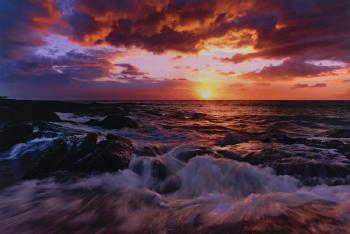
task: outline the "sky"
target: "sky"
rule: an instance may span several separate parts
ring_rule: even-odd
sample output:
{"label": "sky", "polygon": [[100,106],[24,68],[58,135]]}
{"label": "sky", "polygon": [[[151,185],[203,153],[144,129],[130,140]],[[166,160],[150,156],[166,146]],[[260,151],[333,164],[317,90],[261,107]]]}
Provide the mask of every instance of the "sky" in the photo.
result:
{"label": "sky", "polygon": [[160,0],[0,0],[0,96],[21,99],[98,100],[145,100],[240,99],[268,100],[303,99],[350,99],[350,0]]}

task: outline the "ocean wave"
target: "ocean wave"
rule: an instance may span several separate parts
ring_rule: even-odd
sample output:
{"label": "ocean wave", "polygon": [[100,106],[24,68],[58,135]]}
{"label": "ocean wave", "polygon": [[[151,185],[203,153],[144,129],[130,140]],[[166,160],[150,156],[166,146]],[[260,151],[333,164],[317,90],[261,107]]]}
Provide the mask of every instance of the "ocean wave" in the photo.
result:
{"label": "ocean wave", "polygon": [[25,232],[34,233],[59,232],[88,232],[163,233],[187,232],[200,233],[222,233],[235,230],[245,233],[255,232],[268,233],[272,231],[290,233],[302,232],[306,233],[349,232],[350,212],[350,186],[325,186],[307,187],[301,186],[298,180],[289,176],[277,176],[272,169],[258,167],[243,163],[204,156],[192,159],[186,164],[168,162],[163,156],[159,159],[168,167],[173,167],[171,176],[176,176],[180,181],[180,186],[177,191],[169,194],[162,194],[154,190],[154,183],[167,183],[156,178],[151,184],[144,174],[151,173],[152,167],[145,167],[145,172],[140,175],[134,172],[132,167],[117,173],[107,173],[88,177],[69,184],[58,183],[51,180],[39,180],[27,181],[7,189],[0,193],[0,229],[2,233]]}

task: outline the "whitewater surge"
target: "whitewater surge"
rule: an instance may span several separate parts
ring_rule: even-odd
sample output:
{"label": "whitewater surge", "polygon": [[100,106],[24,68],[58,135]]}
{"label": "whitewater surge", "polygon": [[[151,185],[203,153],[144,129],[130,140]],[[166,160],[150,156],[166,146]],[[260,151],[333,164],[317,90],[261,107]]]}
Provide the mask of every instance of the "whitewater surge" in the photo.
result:
{"label": "whitewater surge", "polygon": [[[290,176],[277,176],[271,168],[261,168],[245,163],[222,159],[216,159],[210,156],[197,157],[184,164],[167,155],[156,158],[162,161],[172,173],[163,181],[151,175],[154,169],[147,163],[155,158],[135,158],[128,169],[115,173],[107,173],[86,178],[81,178],[69,183],[59,183],[51,179],[43,181],[36,180],[23,182],[0,193],[0,233],[24,232],[28,233],[65,232],[81,232],[165,233],[229,233],[236,232],[249,233],[253,232],[266,233],[274,232],[295,233],[328,233],[333,232],[350,233],[350,186],[327,186],[305,187],[296,179]],[[165,194],[156,191],[156,184],[172,183],[173,177],[178,180],[179,187],[176,191]],[[133,168],[138,160],[143,160],[144,167],[141,174],[136,174]]]}
{"label": "whitewater surge", "polygon": [[[48,121],[28,122],[34,129],[32,137],[26,142],[18,142],[0,154],[0,233],[316,233],[350,233],[350,111],[345,103],[233,102],[143,102],[124,104],[90,104],[74,113],[69,113],[75,108],[62,108],[54,112],[60,117]],[[102,173],[96,170],[109,168],[109,161],[104,161],[112,151],[124,149],[128,148],[128,163],[121,170],[109,173]],[[108,128],[98,123],[108,116],[113,116],[118,113],[127,116],[125,120],[137,123],[137,128]],[[87,170],[77,170],[85,167],[73,167],[84,157],[93,156],[90,164]],[[32,172],[42,169],[43,177],[24,177],[25,172]],[[67,159],[75,158],[70,165],[65,161],[59,161],[60,157]],[[35,160],[41,158],[47,160],[38,166]],[[51,156],[53,161],[52,167],[45,167],[50,161]],[[113,142],[113,136],[107,134],[115,134],[117,143]],[[42,178],[39,180],[23,180],[27,178]],[[101,162],[102,167],[92,167]]]}

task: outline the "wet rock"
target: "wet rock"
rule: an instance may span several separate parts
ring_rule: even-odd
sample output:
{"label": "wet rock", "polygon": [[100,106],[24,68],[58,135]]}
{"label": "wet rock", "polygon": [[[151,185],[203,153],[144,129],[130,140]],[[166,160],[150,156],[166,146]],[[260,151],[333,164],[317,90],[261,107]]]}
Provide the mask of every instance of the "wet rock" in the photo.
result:
{"label": "wet rock", "polygon": [[350,129],[335,129],[337,130],[330,131],[327,135],[328,137],[335,138],[350,138]]}
{"label": "wet rock", "polygon": [[197,149],[191,149],[181,152],[175,156],[178,160],[185,162],[187,162],[191,159],[198,156],[208,155],[217,156],[216,153],[206,148],[199,148]]}
{"label": "wet rock", "polygon": [[108,135],[106,140],[103,141],[98,144],[95,151],[82,158],[76,162],[75,161],[74,170],[83,171],[115,171],[127,168],[129,164],[133,150],[133,146],[130,140],[122,137],[112,135]]}
{"label": "wet rock", "polygon": [[260,134],[254,134],[252,135],[252,139],[259,140],[265,143],[267,143],[276,142],[286,144],[295,144],[301,142],[299,141],[303,141],[303,139],[295,138],[290,137],[286,135],[286,133],[279,130],[268,130],[270,131]]}
{"label": "wet rock", "polygon": [[231,132],[227,134],[226,134],[224,138],[217,141],[220,146],[233,145],[238,144],[243,142],[249,140],[249,138],[246,134],[239,132]]}
{"label": "wet rock", "polygon": [[142,176],[146,176],[150,173],[151,176],[155,179],[159,181],[161,181],[165,179],[168,175],[169,174],[168,170],[165,165],[161,160],[155,158],[143,157],[142,158],[138,158],[136,162],[133,164],[131,169],[137,174],[142,177]]}
{"label": "wet rock", "polygon": [[204,119],[208,116],[206,114],[202,113],[193,113],[192,115],[191,113],[190,119],[195,120],[199,120]]}
{"label": "wet rock", "polygon": [[153,145],[149,146],[145,146],[141,148],[135,150],[135,152],[137,155],[144,156],[154,156],[161,155],[163,154],[162,150],[159,145]]}
{"label": "wet rock", "polygon": [[76,160],[77,160],[87,155],[92,152],[94,152],[97,146],[97,134],[95,133],[88,133],[87,136],[73,146],[71,150],[71,157],[72,157]]}
{"label": "wet rock", "polygon": [[344,165],[318,163],[273,163],[268,166],[273,168],[276,172],[278,174],[288,175],[292,175],[297,177],[301,179],[305,179],[315,177],[322,178],[341,177],[345,177],[350,174],[350,168],[343,166]]}
{"label": "wet rock", "polygon": [[22,155],[20,159],[25,179],[40,178],[44,178],[50,176],[59,171],[67,171],[72,173],[89,172],[100,172],[115,171],[127,168],[129,164],[133,148],[131,142],[127,139],[118,136],[108,135],[106,139],[98,144],[96,143],[97,139],[97,135],[93,133],[89,133],[84,139],[72,146],[68,145],[64,139],[57,139],[52,142],[49,147],[42,152],[33,152]]}
{"label": "wet rock", "polygon": [[0,151],[5,151],[7,150],[14,145],[19,143],[23,143],[33,138],[34,137],[32,125],[28,124],[8,124],[1,130],[0,135]]}
{"label": "wet rock", "polygon": [[156,191],[162,194],[167,194],[172,193],[178,191],[181,187],[181,179],[178,175],[174,175],[167,178],[163,183],[159,184],[157,188],[156,187]]}
{"label": "wet rock", "polygon": [[124,116],[116,115],[107,116],[107,117],[101,121],[93,120],[88,121],[87,124],[92,125],[99,126],[108,129],[112,129],[131,128],[138,128],[138,124],[134,121],[128,117]]}
{"label": "wet rock", "polygon": [[24,179],[43,178],[47,177],[51,173],[58,170],[66,167],[66,162],[68,157],[67,150],[67,146],[66,142],[62,139],[55,139],[51,144],[42,154],[38,155],[29,154],[23,155],[20,159],[21,166],[24,173]]}
{"label": "wet rock", "polygon": [[163,180],[167,177],[168,173],[168,171],[164,163],[165,162],[163,162],[159,160],[153,160],[152,163],[152,175],[153,177],[158,179],[159,180]]}

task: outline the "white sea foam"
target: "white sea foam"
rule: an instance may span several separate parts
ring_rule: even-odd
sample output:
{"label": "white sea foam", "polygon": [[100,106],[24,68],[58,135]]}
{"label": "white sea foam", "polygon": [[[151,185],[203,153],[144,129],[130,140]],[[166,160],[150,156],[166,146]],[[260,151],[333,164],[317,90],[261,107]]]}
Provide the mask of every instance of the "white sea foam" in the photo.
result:
{"label": "white sea foam", "polygon": [[25,143],[20,143],[13,146],[9,151],[4,153],[5,157],[1,158],[0,159],[1,160],[13,160],[17,159],[22,155],[29,152],[39,152],[43,150],[47,147],[49,143],[56,139],[57,138],[48,138],[45,137],[41,138],[36,138]]}
{"label": "white sea foam", "polygon": [[56,112],[56,113],[62,121],[67,121],[79,123],[83,123],[87,122],[91,120],[102,120],[107,116],[93,116],[81,115],[77,115],[73,113],[60,112]]}
{"label": "white sea foam", "polygon": [[[68,232],[129,232],[133,233],[146,232],[162,233],[173,229],[194,232],[209,230],[220,234],[220,228],[230,224],[233,228],[245,222],[250,222],[248,228],[260,228],[264,230],[279,230],[283,217],[288,217],[289,221],[288,225],[293,225],[294,231],[313,233],[321,232],[349,231],[350,213],[350,186],[338,186],[298,187],[298,181],[292,177],[275,175],[272,169],[263,169],[243,163],[206,157],[192,159],[176,172],[181,181],[181,186],[178,191],[167,195],[162,195],[152,190],[147,180],[128,169],[115,173],[108,173],[79,180],[72,184],[61,184],[50,181],[27,181],[3,191],[0,195],[0,229],[2,233],[27,231],[32,233],[51,232],[63,229]],[[159,158],[168,165],[165,158]],[[32,225],[30,231],[24,228]],[[151,170],[151,166],[144,169]],[[266,222],[259,222],[262,218]]]}

